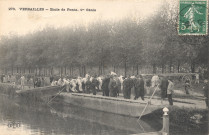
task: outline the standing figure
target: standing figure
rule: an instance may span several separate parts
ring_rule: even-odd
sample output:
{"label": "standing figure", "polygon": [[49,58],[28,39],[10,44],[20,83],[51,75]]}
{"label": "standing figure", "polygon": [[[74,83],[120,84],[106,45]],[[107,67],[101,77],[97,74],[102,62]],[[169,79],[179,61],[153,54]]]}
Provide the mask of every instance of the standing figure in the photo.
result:
{"label": "standing figure", "polygon": [[140,90],[139,91],[139,95],[143,101],[144,99],[145,91],[144,84],[145,86],[144,81],[144,80],[142,76],[143,75],[138,76],[140,77],[139,80],[140,78],[139,87]]}
{"label": "standing figure", "polygon": [[189,94],[190,82],[191,81],[187,78],[185,82],[185,90],[186,94]]}
{"label": "standing figure", "polygon": [[159,83],[159,79],[158,75],[154,75],[151,80],[152,84],[152,87],[156,87]]}
{"label": "standing figure", "polygon": [[41,87],[41,78],[38,78],[37,80],[36,87]]}
{"label": "standing figure", "polygon": [[167,96],[167,91],[168,85],[169,83],[167,78],[162,76],[161,79],[160,85],[161,93],[161,103],[163,103],[163,101]]}
{"label": "standing figure", "polygon": [[114,76],[112,74],[110,78],[109,87],[108,85],[110,92],[110,97],[117,97],[117,83]]}
{"label": "standing figure", "polygon": [[142,75],[139,75],[139,79],[138,77],[134,82],[135,92],[135,96],[134,100],[138,99],[140,96],[143,101],[144,99],[144,92],[145,94],[144,89],[144,81]]}
{"label": "standing figure", "polygon": [[22,77],[20,79],[21,85],[21,89],[24,89],[25,82],[25,78],[23,74]]}
{"label": "standing figure", "polygon": [[195,84],[199,84],[199,74],[195,74]]}
{"label": "standing figure", "polygon": [[134,84],[133,85],[133,80],[129,77],[130,78],[126,78],[123,82],[123,94],[125,99],[130,99],[131,92],[131,88],[132,88]]}
{"label": "standing figure", "polygon": [[168,85],[167,92],[168,100],[170,105],[173,105],[172,95],[174,92],[174,85],[172,81],[172,79],[168,79]]}
{"label": "standing figure", "polygon": [[109,96],[109,87],[108,86],[110,81],[110,77],[108,76],[106,76],[103,80],[102,87],[101,87],[103,92],[103,96]]}
{"label": "standing figure", "polygon": [[134,82],[134,86],[135,94],[134,100],[138,99],[140,94],[139,95],[140,91],[140,78],[138,78],[138,75]]}
{"label": "standing figure", "polygon": [[50,84],[53,82],[54,78],[51,74],[50,79]]}
{"label": "standing figure", "polygon": [[192,3],[190,8],[188,10],[184,15],[185,18],[188,19],[190,27],[190,31],[193,32],[193,30],[198,30],[199,32],[200,25],[196,22],[195,18],[195,14],[203,15],[203,13],[199,12],[197,7],[195,7],[194,3]]}
{"label": "standing figure", "polygon": [[206,106],[208,109],[208,80],[204,80],[204,84],[203,88],[205,99]]}
{"label": "standing figure", "polygon": [[96,77],[95,75],[92,79],[91,88],[93,95],[96,95],[96,93],[98,89],[99,82],[96,78]]}
{"label": "standing figure", "polygon": [[86,83],[86,93],[89,94],[90,94],[91,86],[90,76],[88,76]]}

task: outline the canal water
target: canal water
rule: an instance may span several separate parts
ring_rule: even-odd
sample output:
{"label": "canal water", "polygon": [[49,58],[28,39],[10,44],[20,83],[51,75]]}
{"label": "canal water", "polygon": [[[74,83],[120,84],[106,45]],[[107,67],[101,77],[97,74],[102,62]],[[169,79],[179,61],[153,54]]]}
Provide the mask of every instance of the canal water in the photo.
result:
{"label": "canal water", "polygon": [[137,118],[132,118],[124,116],[116,115],[110,113],[106,113],[79,107],[67,104],[59,103],[59,100],[55,101],[48,105],[44,102],[35,102],[29,99],[23,100],[18,97],[14,97],[12,98],[7,95],[2,95],[1,93],[0,98],[0,135],[62,135],[76,134],[83,135],[123,135],[139,133],[148,132],[159,131],[162,127],[162,123],[153,122],[143,121],[137,122]]}

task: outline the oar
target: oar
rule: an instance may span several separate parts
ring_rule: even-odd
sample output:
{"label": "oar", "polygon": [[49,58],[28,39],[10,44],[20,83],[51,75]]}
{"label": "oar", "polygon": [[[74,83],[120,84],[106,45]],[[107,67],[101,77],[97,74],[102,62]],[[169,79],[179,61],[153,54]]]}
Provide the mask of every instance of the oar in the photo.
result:
{"label": "oar", "polygon": [[57,95],[55,96],[48,101],[47,104],[48,104],[53,100],[59,95],[61,95],[59,94],[65,89],[65,85],[59,92],[59,93],[55,94]]}
{"label": "oar", "polygon": [[152,99],[158,87],[158,85],[157,85],[153,93],[150,98],[145,107],[140,115],[140,116],[137,121],[140,120],[147,107],[149,104],[150,102],[151,104],[151,99]]}

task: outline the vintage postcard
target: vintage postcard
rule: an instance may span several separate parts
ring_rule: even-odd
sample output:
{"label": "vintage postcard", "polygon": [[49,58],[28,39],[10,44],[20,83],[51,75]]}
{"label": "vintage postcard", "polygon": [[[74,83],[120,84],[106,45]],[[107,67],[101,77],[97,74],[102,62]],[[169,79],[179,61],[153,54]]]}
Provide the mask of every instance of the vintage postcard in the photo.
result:
{"label": "vintage postcard", "polygon": [[0,0],[0,135],[208,135],[208,108],[209,46],[208,23],[208,0],[61,0]]}

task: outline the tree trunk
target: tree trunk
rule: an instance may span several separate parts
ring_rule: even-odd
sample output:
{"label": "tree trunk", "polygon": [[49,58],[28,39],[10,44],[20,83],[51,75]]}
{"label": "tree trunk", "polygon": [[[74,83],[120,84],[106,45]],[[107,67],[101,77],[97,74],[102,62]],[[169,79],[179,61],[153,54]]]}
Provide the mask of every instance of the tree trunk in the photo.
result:
{"label": "tree trunk", "polygon": [[74,73],[73,71],[74,69],[72,65],[72,77]]}
{"label": "tree trunk", "polygon": [[104,62],[102,62],[102,74],[104,74]]}
{"label": "tree trunk", "polygon": [[101,66],[99,64],[99,69],[98,72],[100,76],[101,73]]}
{"label": "tree trunk", "polygon": [[16,67],[17,72],[18,74],[18,67]]}
{"label": "tree trunk", "polygon": [[115,72],[115,64],[113,67],[113,71]]}
{"label": "tree trunk", "polygon": [[41,68],[39,68],[39,77],[41,74]]}
{"label": "tree trunk", "polygon": [[127,68],[126,61],[125,59],[124,68],[124,76],[127,77]]}
{"label": "tree trunk", "polygon": [[162,73],[164,73],[164,64],[162,64]]}
{"label": "tree trunk", "polygon": [[153,64],[153,74],[156,74],[156,64]]}
{"label": "tree trunk", "polygon": [[72,76],[72,66],[70,66],[70,76]]}
{"label": "tree trunk", "polygon": [[12,67],[12,76],[13,74],[13,65]]}
{"label": "tree trunk", "polygon": [[193,61],[191,64],[191,72],[194,73],[195,71],[195,63]]}
{"label": "tree trunk", "polygon": [[55,74],[54,73],[53,70],[53,66],[51,70],[51,75]]}
{"label": "tree trunk", "polygon": [[86,66],[84,64],[84,78],[86,74]]}
{"label": "tree trunk", "polygon": [[178,60],[178,63],[177,68],[179,74],[180,71],[180,62]]}
{"label": "tree trunk", "polygon": [[171,74],[172,70],[172,60],[170,60],[169,67],[169,71]]}
{"label": "tree trunk", "polygon": [[132,67],[132,75],[134,75],[134,64]]}
{"label": "tree trunk", "polygon": [[137,75],[139,75],[139,65],[137,63]]}

